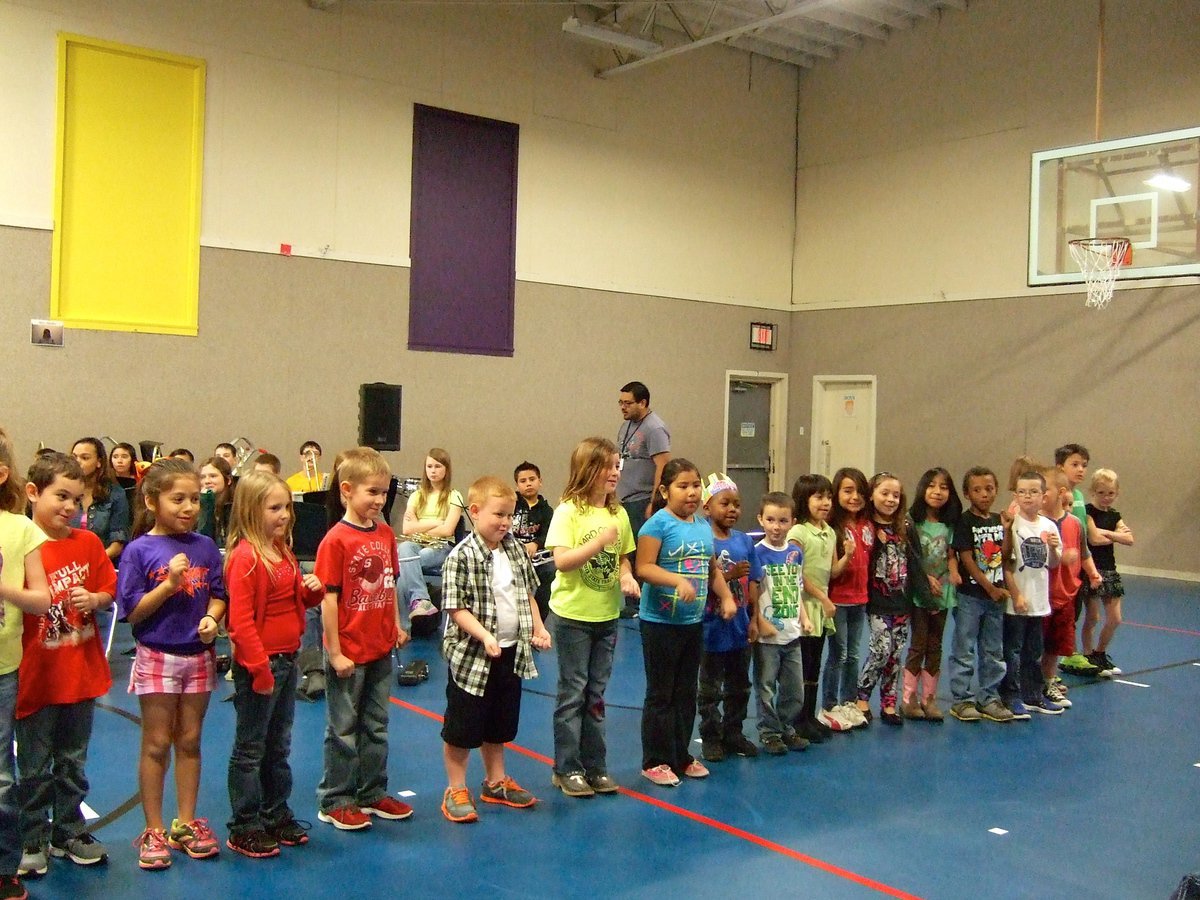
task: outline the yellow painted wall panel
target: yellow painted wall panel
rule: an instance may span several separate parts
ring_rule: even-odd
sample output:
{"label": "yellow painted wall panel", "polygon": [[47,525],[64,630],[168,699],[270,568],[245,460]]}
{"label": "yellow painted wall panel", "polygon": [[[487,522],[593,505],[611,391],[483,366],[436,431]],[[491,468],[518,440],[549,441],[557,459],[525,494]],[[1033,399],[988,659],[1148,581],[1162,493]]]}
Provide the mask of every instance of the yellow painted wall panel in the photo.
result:
{"label": "yellow painted wall panel", "polygon": [[205,67],[202,61],[68,35],[60,35],[59,122],[51,314],[74,327],[195,335],[198,319],[198,276]]}

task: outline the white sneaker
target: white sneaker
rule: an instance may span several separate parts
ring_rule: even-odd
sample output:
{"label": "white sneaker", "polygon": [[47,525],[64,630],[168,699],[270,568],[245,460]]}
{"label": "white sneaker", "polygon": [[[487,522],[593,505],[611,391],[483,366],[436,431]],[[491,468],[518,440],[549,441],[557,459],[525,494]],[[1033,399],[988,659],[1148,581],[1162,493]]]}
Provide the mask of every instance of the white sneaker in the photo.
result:
{"label": "white sneaker", "polygon": [[427,598],[414,599],[410,605],[410,617],[417,617],[435,615],[439,612],[438,608]]}
{"label": "white sneaker", "polygon": [[848,731],[854,726],[842,716],[842,711],[839,707],[835,707],[828,710],[821,711],[817,716],[818,721],[833,731],[838,732]]}
{"label": "white sneaker", "polygon": [[853,728],[863,727],[868,723],[863,713],[853,701],[848,701],[836,708],[845,720],[850,723]]}

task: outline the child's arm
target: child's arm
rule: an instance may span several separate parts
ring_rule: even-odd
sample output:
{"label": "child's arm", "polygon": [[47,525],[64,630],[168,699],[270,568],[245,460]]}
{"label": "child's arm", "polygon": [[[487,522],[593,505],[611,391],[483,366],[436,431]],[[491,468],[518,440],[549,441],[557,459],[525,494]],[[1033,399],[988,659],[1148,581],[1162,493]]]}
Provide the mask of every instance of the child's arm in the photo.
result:
{"label": "child's arm", "polygon": [[[552,639],[543,621],[535,598],[536,589],[527,592],[533,620],[533,629],[531,643],[534,648],[540,650],[547,650],[551,648]],[[530,571],[536,580],[536,574],[530,565]]]}
{"label": "child's arm", "polygon": [[325,646],[330,665],[334,670],[338,677],[343,678],[349,677],[354,671],[355,663],[341,653],[340,636],[338,628],[338,594],[326,592],[321,604],[321,614]]}
{"label": "child's arm", "polygon": [[229,593],[228,628],[233,658],[248,671],[252,678],[251,688],[257,694],[270,695],[274,688],[274,678],[256,621],[256,612],[266,604],[265,585],[255,575],[255,569],[260,569],[267,564],[255,554],[245,552],[246,545],[238,545],[230,555],[227,562],[227,589]]}
{"label": "child's arm", "polygon": [[721,600],[720,613],[721,618],[725,620],[731,619],[736,615],[737,607],[716,555],[710,557],[710,589]]}
{"label": "child's arm", "polygon": [[212,643],[216,638],[219,632],[219,623],[225,615],[227,607],[226,601],[222,598],[210,596],[206,614],[202,617],[198,626],[198,635],[203,642]]}
{"label": "child's arm", "polygon": [[1111,532],[1098,528],[1095,523],[1091,515],[1087,516],[1087,539],[1088,543],[1094,546],[1105,546],[1113,543]]}
{"label": "child's arm", "polygon": [[1002,547],[1002,564],[1005,582],[1009,594],[1012,600],[1014,612],[1018,614],[1024,614],[1028,609],[1027,602],[1016,585],[1014,575],[1014,547],[1010,527],[1005,527]]}
{"label": "child's arm", "polygon": [[948,576],[951,584],[956,587],[962,586],[963,581],[959,566],[959,562],[957,554],[952,550],[948,554]]}
{"label": "child's arm", "polygon": [[630,556],[628,554],[621,557],[620,566],[620,587],[622,594],[631,598],[640,596],[640,588],[633,574]]}
{"label": "child's arm", "polygon": [[1134,537],[1132,532],[1122,519],[1118,521],[1116,528],[1108,533],[1112,541],[1127,546],[1133,546],[1134,542]]}
{"label": "child's arm", "polygon": [[98,538],[94,543],[93,554],[85,584],[74,587],[70,590],[67,602],[79,612],[89,612],[110,607],[116,594],[116,572],[101,543]]}
{"label": "child's arm", "polygon": [[798,616],[802,634],[810,634],[813,630],[813,625],[803,602],[803,592],[806,579],[803,574],[803,567],[799,575],[797,588],[799,589],[801,598],[798,610]]}
{"label": "child's arm", "polygon": [[639,578],[654,585],[675,589],[679,600],[686,603],[694,602],[696,598],[695,587],[687,578],[680,574],[670,572],[658,564],[657,560],[661,545],[661,540],[651,535],[643,535],[638,537],[635,570]]}
{"label": "child's arm", "polygon": [[449,611],[450,618],[459,629],[484,645],[485,652],[490,659],[500,657],[501,649],[495,637],[487,631],[471,611],[466,608],[456,608]]}
{"label": "child's arm", "polygon": [[[23,612],[38,615],[43,614],[49,610],[51,601],[49,589],[39,546],[26,554],[24,560],[25,588],[11,588],[0,585],[0,599],[11,603]],[[4,616],[0,611],[0,622]]]}
{"label": "child's arm", "polygon": [[578,547],[570,548],[562,546],[553,547],[555,565],[558,571],[569,572],[580,569],[590,560],[618,541],[619,533],[616,526],[608,526],[597,533],[594,537]]}
{"label": "child's arm", "polygon": [[1057,527],[1054,526],[1043,532],[1043,539],[1047,546],[1048,550],[1048,568],[1057,568],[1061,562],[1062,556],[1062,542]]}
{"label": "child's arm", "polygon": [[814,598],[820,603],[826,616],[831,618],[836,612],[836,608],[829,597],[827,591],[827,585],[822,586],[819,582],[815,581],[806,574],[803,574],[803,589],[805,593]]}
{"label": "child's arm", "polygon": [[831,568],[830,578],[833,579],[841,576],[849,564],[852,557],[855,551],[856,545],[853,535],[848,533],[843,540],[843,553],[841,557],[837,557],[837,543],[835,540],[834,554],[835,560]]}
{"label": "child's arm", "polygon": [[186,554],[181,552],[172,557],[168,564],[167,576],[163,582],[144,594],[128,612],[126,619],[132,626],[145,620],[159,610],[168,599],[178,591],[189,564]]}
{"label": "child's arm", "polygon": [[747,610],[749,618],[748,631],[748,643],[756,643],[761,632],[762,622],[758,599],[758,581],[748,581],[747,590]]}

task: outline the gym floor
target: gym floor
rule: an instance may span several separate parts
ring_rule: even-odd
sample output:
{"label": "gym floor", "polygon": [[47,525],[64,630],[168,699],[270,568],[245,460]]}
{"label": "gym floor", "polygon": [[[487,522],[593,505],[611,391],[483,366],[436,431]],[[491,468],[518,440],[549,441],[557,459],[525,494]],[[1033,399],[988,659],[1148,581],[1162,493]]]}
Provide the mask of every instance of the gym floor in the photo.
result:
{"label": "gym floor", "polygon": [[[194,898],[198,893],[255,898],[406,895],[439,896],[485,892],[515,896],[730,896],[736,889],[766,896],[958,898],[967,895],[994,897],[1166,898],[1185,873],[1200,868],[1200,817],[1194,813],[1200,758],[1194,715],[1200,683],[1200,584],[1127,576],[1126,621],[1109,651],[1125,672],[1112,682],[1069,680],[1074,707],[1061,716],[1007,725],[909,722],[901,730],[875,725],[796,754],[712,763],[712,777],[666,790],[639,777],[639,711],[644,683],[636,621],[622,621],[613,680],[607,693],[610,772],[626,787],[619,796],[567,799],[549,785],[556,666],[553,652],[539,655],[540,678],[526,683],[519,740],[507,755],[509,772],[543,801],[530,811],[480,804],[480,822],[455,826],[439,813],[444,780],[439,733],[446,675],[434,639],[417,640],[402,656],[428,660],[432,677],[418,687],[394,687],[390,732],[390,786],[417,809],[412,818],[346,834],[315,821],[315,787],[320,775],[324,703],[298,703],[292,752],[295,814],[314,823],[310,843],[269,860],[249,860],[223,848],[218,860],[193,861],[177,853],[169,871],[140,872],[131,843],[144,826],[135,787],[139,734],[136,701],[126,693],[131,638],[121,625],[113,650],[114,686],[97,713],[89,763],[94,833],[109,846],[110,863],[90,871],[56,859],[46,877],[27,882],[33,897]],[[222,680],[206,718],[200,814],[209,817],[223,843],[229,808],[224,774],[233,734],[232,686]],[[476,755],[470,773],[473,793],[483,775]]]}

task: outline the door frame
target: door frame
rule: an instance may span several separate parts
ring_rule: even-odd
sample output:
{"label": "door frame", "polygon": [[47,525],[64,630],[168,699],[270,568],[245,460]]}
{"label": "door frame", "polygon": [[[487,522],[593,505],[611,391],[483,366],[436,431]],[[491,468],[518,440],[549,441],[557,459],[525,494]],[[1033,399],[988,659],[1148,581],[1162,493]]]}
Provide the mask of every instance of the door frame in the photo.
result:
{"label": "door frame", "polygon": [[838,384],[853,384],[870,383],[873,398],[871,419],[869,424],[870,446],[870,463],[867,473],[868,479],[874,470],[876,453],[878,404],[877,375],[815,375],[813,379],[813,387],[811,417],[809,470],[815,472],[818,468],[816,462],[823,437],[823,422],[821,416],[821,399],[828,386]]}
{"label": "door frame", "polygon": [[722,471],[727,471],[729,432],[729,395],[732,382],[747,382],[769,385],[771,389],[770,398],[770,425],[768,447],[770,466],[768,477],[769,489],[773,491],[783,489],[787,444],[788,373],[741,370],[727,370],[725,376],[722,455]]}

